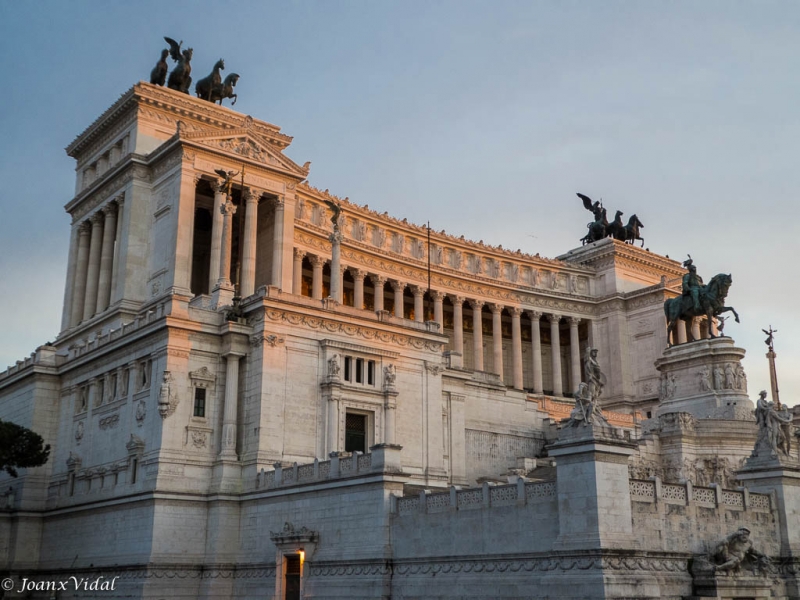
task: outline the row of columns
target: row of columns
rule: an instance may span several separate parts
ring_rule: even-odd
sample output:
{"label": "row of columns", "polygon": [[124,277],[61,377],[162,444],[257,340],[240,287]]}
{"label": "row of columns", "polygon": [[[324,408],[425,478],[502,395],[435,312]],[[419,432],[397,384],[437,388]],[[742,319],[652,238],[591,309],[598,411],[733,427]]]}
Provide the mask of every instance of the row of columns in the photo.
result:
{"label": "row of columns", "polygon": [[[510,312],[512,321],[512,386],[518,389],[523,389],[523,370],[521,320],[523,309],[490,303],[489,307],[492,313],[492,336],[493,372],[503,377],[502,311],[505,307]],[[388,279],[383,276],[369,273],[361,269],[348,267],[354,281],[354,307],[364,309],[364,281],[368,275],[374,287],[374,307],[384,307],[384,286]],[[553,377],[553,395],[563,396],[562,368],[559,326],[562,316],[557,314],[547,314],[551,330],[551,365]],[[543,313],[532,310],[528,311],[531,320],[533,389],[535,393],[543,393],[543,372],[539,324]],[[473,315],[473,369],[484,371],[482,310],[485,303],[481,300],[469,300]],[[568,317],[570,329],[570,382],[572,391],[576,390],[581,381],[579,329],[580,318]],[[454,317],[453,352],[464,354],[463,310],[464,296],[449,295],[454,307]],[[312,268],[312,298],[322,299],[323,267],[328,260],[318,255],[308,255]],[[300,294],[302,289],[302,263],[307,254],[304,250],[294,249],[293,293]],[[420,322],[424,321],[424,296],[426,289],[421,286],[410,285],[414,300],[414,320]],[[390,280],[394,293],[394,314],[401,317],[404,313],[404,290],[407,284],[397,280]],[[432,289],[430,293],[433,300],[433,318],[443,332],[443,301],[446,293]],[[339,268],[339,286],[344,268]]]}
{"label": "row of columns", "polygon": [[[232,288],[230,277],[232,249],[233,216],[238,209],[227,195],[223,184],[218,182],[214,186],[214,207],[212,211],[212,232],[209,277],[209,290],[220,288]],[[261,197],[261,192],[254,192],[245,187],[242,194],[244,209],[244,219],[243,242],[240,279],[240,296],[245,297],[252,295],[255,291],[255,284],[258,205]],[[272,257],[272,274],[270,284],[280,286],[282,267],[283,227],[285,200],[281,198],[273,198],[273,205],[275,209]]]}
{"label": "row of columns", "polygon": [[78,226],[78,236],[73,242],[77,247],[69,253],[75,257],[75,275],[70,302],[69,326],[73,327],[106,310],[111,303],[111,292],[115,285],[119,266],[119,251],[116,243],[121,237],[122,212],[124,204],[124,197],[120,197],[107,204]]}

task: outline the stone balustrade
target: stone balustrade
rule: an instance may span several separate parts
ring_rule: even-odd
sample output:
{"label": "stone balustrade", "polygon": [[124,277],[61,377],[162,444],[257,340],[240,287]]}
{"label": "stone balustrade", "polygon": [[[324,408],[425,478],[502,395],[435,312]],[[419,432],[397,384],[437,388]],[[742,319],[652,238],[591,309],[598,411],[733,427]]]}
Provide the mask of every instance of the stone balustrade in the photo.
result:
{"label": "stone balustrade", "polygon": [[392,512],[400,516],[413,513],[433,513],[451,510],[469,510],[483,508],[510,506],[524,506],[532,502],[556,498],[556,482],[528,482],[520,478],[516,483],[505,485],[495,485],[487,482],[480,487],[463,489],[457,486],[451,487],[449,491],[432,493],[427,489],[414,496],[392,496]]}
{"label": "stone balustrade", "polygon": [[629,488],[632,501],[647,503],[661,502],[686,505],[694,504],[698,506],[746,510],[772,511],[773,503],[770,495],[749,492],[746,488],[740,488],[736,490],[728,490],[714,484],[710,487],[696,487],[690,482],[675,484],[663,483],[658,477],[647,480],[630,479]]}

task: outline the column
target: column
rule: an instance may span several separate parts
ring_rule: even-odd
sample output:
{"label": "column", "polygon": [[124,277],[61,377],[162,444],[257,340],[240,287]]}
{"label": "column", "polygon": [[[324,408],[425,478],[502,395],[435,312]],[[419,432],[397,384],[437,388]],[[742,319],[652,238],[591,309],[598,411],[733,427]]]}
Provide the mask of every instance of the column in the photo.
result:
{"label": "column", "polygon": [[364,309],[364,281],[367,273],[361,269],[351,268],[349,269],[354,280],[354,307],[358,309]]}
{"label": "column", "polygon": [[482,321],[481,311],[484,303],[479,300],[471,300],[470,303],[473,313],[473,369],[479,371],[484,371],[483,356]]}
{"label": "column", "polygon": [[672,340],[673,344],[674,343],[682,344],[687,342],[687,322],[679,318],[676,323],[677,340]]}
{"label": "column", "polygon": [[91,227],[88,222],[82,222],[78,229],[78,246],[76,263],[75,278],[73,285],[73,291],[70,321],[70,326],[75,327],[82,319],[84,307],[88,264]]}
{"label": "column", "polygon": [[343,299],[342,290],[342,276],[341,253],[341,247],[342,235],[340,231],[335,231],[328,237],[332,245],[331,273],[330,278],[330,295],[336,302],[341,304]]}
{"label": "column", "polygon": [[96,313],[98,284],[103,228],[103,214],[99,211],[90,217],[91,223],[91,235],[88,264],[85,298],[83,310],[83,320],[88,320]]}
{"label": "column", "polygon": [[399,281],[392,281],[391,283],[394,290],[394,313],[396,317],[404,318],[404,303],[403,292],[406,284]]}
{"label": "column", "polygon": [[293,280],[292,293],[296,295],[302,295],[302,261],[306,254],[306,252],[294,247],[293,256]]}
{"label": "column", "polygon": [[243,198],[245,202],[244,229],[241,269],[241,278],[240,297],[247,297],[255,293],[255,272],[257,233],[257,220],[258,204],[260,197],[260,193],[256,192],[252,192],[248,187],[243,190]]}
{"label": "column", "polygon": [[434,309],[434,314],[433,319],[439,326],[439,332],[444,334],[443,311],[443,305],[444,293],[433,289],[430,293],[433,299]]}
{"label": "column", "polygon": [[410,286],[414,297],[414,320],[417,322],[424,322],[424,296],[425,290],[420,286],[413,285],[415,286]]}
{"label": "column", "polygon": [[502,329],[502,314],[503,306],[493,303],[489,305],[492,315],[493,351],[493,371],[500,377],[501,381],[504,379],[503,360]]}
{"label": "column", "polygon": [[693,318],[691,322],[691,333],[694,340],[701,340],[700,323],[700,318]]}
{"label": "column", "polygon": [[[272,262],[271,285],[281,287],[282,283],[282,265],[284,230],[284,216],[285,198],[279,198],[274,201],[274,225]],[[338,301],[342,302],[339,297]]]}
{"label": "column", "polygon": [[370,278],[372,282],[374,290],[374,311],[384,311],[384,286],[387,279],[381,276],[372,274]]}
{"label": "column", "polygon": [[552,361],[553,393],[554,396],[563,396],[563,392],[560,347],[560,341],[559,324],[561,316],[556,314],[550,314],[548,317],[551,327],[551,357]]}
{"label": "column", "polygon": [[328,401],[328,412],[327,423],[328,427],[327,436],[327,449],[329,454],[338,450],[338,412],[339,404],[338,399],[332,394]]}
{"label": "column", "polygon": [[396,443],[396,427],[395,423],[396,401],[398,392],[394,391],[385,391],[384,408],[384,443],[392,445]]}
{"label": "column", "polygon": [[225,287],[230,289],[231,285],[230,277],[231,261],[232,225],[232,217],[238,208],[228,199],[220,208],[223,219],[219,268],[218,278],[216,287],[221,288]]}
{"label": "column", "polygon": [[210,256],[209,285],[209,292],[215,288],[219,278],[222,241],[223,217],[222,207],[226,200],[225,189],[221,182],[217,180],[212,186],[214,190],[214,203],[212,211],[212,232]]}
{"label": "column", "polygon": [[510,309],[512,320],[512,368],[513,388],[523,390],[523,365],[522,356],[521,333],[521,320],[522,308],[514,307]]}
{"label": "column", "polygon": [[239,364],[240,356],[232,354],[226,355],[226,375],[222,438],[220,456],[226,457],[235,458],[236,454],[237,420],[238,398],[238,388]]}
{"label": "column", "polygon": [[320,300],[322,299],[323,282],[323,267],[325,263],[325,259],[319,256],[311,256],[310,260],[312,264],[312,298]]}
{"label": "column", "polygon": [[101,313],[108,307],[110,299],[111,283],[113,264],[114,246],[116,230],[117,213],[115,204],[111,202],[104,209],[105,214],[101,252],[99,276],[98,281],[97,304],[97,313]]}
{"label": "column", "polygon": [[119,276],[120,262],[120,245],[122,237],[123,216],[124,204],[124,195],[120,195],[116,200],[117,209],[116,222],[116,227],[113,262],[112,267],[111,289],[109,302],[114,304],[119,298],[116,289]]}
{"label": "column", "polygon": [[581,381],[580,355],[578,326],[580,318],[570,316],[568,320],[570,328],[570,345],[571,379],[571,391],[575,394]]}
{"label": "column", "polygon": [[454,327],[453,348],[453,352],[461,354],[463,356],[464,351],[463,332],[463,307],[464,297],[458,296],[451,296],[454,310]]}
{"label": "column", "polygon": [[532,356],[532,362],[533,384],[534,393],[543,394],[543,381],[542,358],[540,327],[540,320],[542,313],[538,311],[529,311],[531,322]]}

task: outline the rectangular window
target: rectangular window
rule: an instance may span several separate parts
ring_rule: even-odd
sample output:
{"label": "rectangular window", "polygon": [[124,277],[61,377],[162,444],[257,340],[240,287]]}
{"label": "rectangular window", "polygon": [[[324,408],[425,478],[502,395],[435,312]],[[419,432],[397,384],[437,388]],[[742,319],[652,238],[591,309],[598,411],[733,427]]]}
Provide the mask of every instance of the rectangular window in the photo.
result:
{"label": "rectangular window", "polygon": [[69,487],[68,492],[69,496],[74,496],[75,486],[75,476],[74,472],[69,474],[68,489]]}
{"label": "rectangular window", "polygon": [[138,462],[138,458],[133,458],[131,462],[131,484],[135,484],[137,479]]}
{"label": "rectangular window", "polygon": [[206,400],[206,388],[199,388],[195,388],[194,401],[194,407],[193,416],[205,418]]}
{"label": "rectangular window", "polygon": [[375,386],[375,361],[368,361],[367,380],[367,384],[371,386]]}
{"label": "rectangular window", "polygon": [[300,600],[300,587],[301,563],[299,555],[286,555],[285,558],[285,600]]}
{"label": "rectangular window", "polygon": [[356,361],[356,366],[355,375],[356,383],[363,383],[364,358],[357,358]]}
{"label": "rectangular window", "polygon": [[352,381],[352,357],[345,357],[344,364],[344,380],[350,382]]}
{"label": "rectangular window", "polygon": [[366,452],[367,432],[367,415],[347,412],[345,422],[345,452]]}

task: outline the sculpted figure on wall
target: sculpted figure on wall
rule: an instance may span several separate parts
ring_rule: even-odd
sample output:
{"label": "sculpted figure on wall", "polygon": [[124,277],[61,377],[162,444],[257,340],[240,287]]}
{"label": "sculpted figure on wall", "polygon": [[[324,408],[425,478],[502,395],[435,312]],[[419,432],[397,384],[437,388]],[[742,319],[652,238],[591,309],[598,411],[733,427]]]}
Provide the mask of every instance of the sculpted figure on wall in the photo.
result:
{"label": "sculpted figure on wall", "polygon": [[709,391],[712,389],[711,378],[711,371],[708,365],[704,365],[702,369],[698,373],[700,391]]}
{"label": "sculpted figure on wall", "polygon": [[338,379],[340,375],[339,354],[334,354],[328,361],[328,377],[332,379]]}
{"label": "sculpted figure on wall", "polygon": [[714,389],[719,390],[723,389],[724,376],[724,372],[722,367],[718,365],[718,366],[714,367],[713,373]]}
{"label": "sculpted figure on wall", "polygon": [[735,375],[734,368],[732,363],[727,363],[724,368],[725,380],[725,389],[735,389]]}
{"label": "sculpted figure on wall", "polygon": [[770,571],[771,561],[767,556],[754,548],[750,538],[750,530],[745,527],[741,527],[717,544],[707,556],[696,559],[692,570],[695,575],[703,573],[733,575],[738,575],[744,568],[754,574],[765,576]]}

